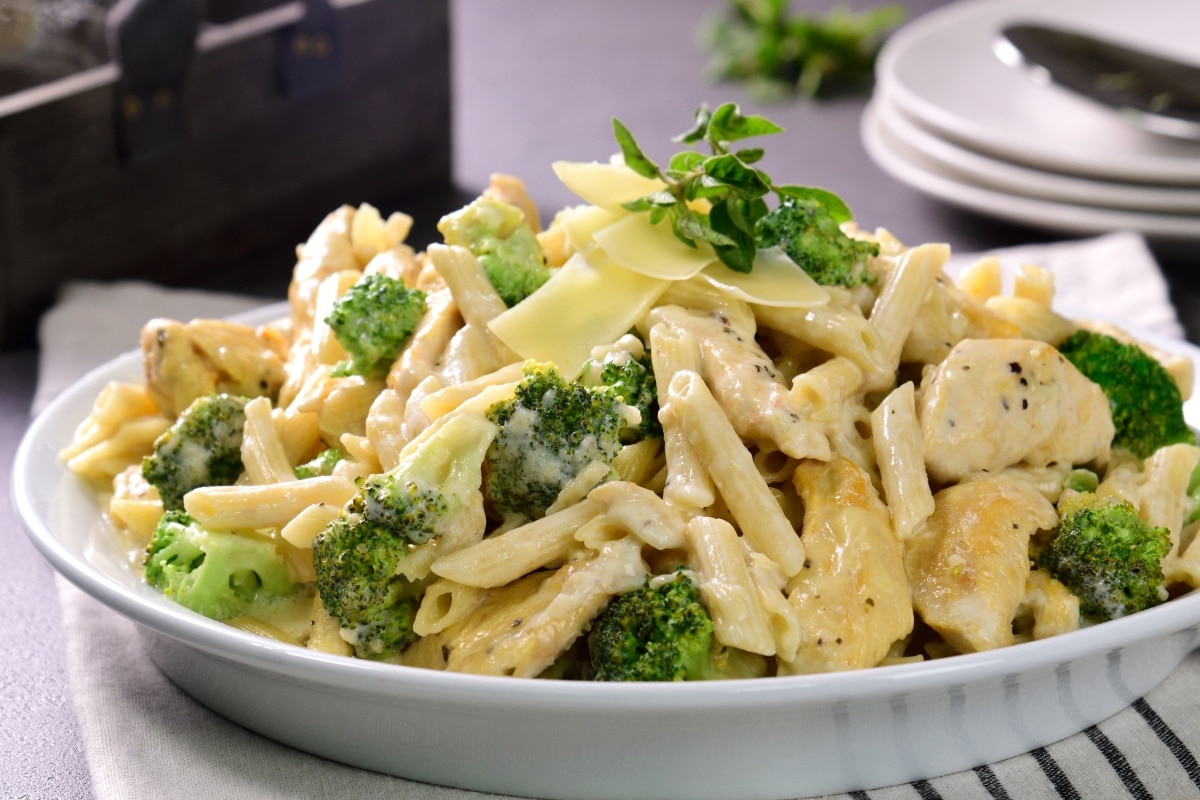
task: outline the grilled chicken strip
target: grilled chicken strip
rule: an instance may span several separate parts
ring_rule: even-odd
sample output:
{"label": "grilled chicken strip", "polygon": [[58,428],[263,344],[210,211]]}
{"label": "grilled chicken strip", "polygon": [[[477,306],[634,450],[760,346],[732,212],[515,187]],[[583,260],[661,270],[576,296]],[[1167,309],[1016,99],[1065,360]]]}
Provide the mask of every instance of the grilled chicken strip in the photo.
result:
{"label": "grilled chicken strip", "polygon": [[1031,482],[1004,474],[985,476],[941,490],[935,496],[935,510],[923,529],[906,542],[904,558],[915,609],[923,621],[943,636],[954,649],[963,653],[994,649],[1014,643],[1012,622],[1025,596],[1030,563],[1028,550],[1030,539],[1038,530],[1053,528],[1059,520],[1054,507]]}
{"label": "grilled chicken strip", "polygon": [[806,506],[801,538],[806,552],[806,565],[788,585],[788,599],[804,632],[796,658],[779,669],[791,674],[867,668],[879,664],[895,643],[912,632],[914,617],[901,546],[892,529],[889,512],[873,487],[869,474],[851,460],[836,455],[830,463],[806,460],[795,469],[794,482]]}
{"label": "grilled chicken strip", "polygon": [[175,417],[199,397],[218,391],[248,397],[276,395],[285,378],[283,357],[253,327],[219,320],[200,319],[185,323],[163,318],[151,319],[143,328],[140,336],[147,390],[164,414]]}

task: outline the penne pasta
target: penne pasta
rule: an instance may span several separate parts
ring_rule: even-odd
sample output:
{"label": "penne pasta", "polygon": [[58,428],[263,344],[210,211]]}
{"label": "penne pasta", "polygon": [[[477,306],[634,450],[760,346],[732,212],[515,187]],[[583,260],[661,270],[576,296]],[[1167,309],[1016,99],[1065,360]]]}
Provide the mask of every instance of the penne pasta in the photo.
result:
{"label": "penne pasta", "polygon": [[689,441],[698,453],[722,498],[739,524],[743,534],[755,550],[771,558],[789,576],[796,574],[804,564],[804,545],[754,467],[753,459],[699,376],[682,370],[674,376],[668,389],[670,404],[678,413]]}
{"label": "penne pasta", "polygon": [[185,495],[184,506],[188,513],[206,527],[217,530],[247,530],[269,528],[281,529],[304,509],[310,506],[323,504],[341,507],[354,496],[356,488],[353,482],[336,477],[317,477],[278,484],[200,487]]}

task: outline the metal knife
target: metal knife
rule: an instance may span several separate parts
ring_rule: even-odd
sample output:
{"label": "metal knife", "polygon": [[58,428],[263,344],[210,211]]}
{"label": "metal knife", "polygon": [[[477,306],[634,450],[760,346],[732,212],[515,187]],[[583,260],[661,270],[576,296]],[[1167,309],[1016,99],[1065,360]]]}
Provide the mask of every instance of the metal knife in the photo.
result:
{"label": "metal knife", "polygon": [[1034,23],[1006,25],[995,49],[1002,62],[1027,69],[1035,80],[1056,84],[1114,109],[1128,121],[1160,134],[1184,138],[1200,138],[1200,66],[1182,62],[1082,33]]}

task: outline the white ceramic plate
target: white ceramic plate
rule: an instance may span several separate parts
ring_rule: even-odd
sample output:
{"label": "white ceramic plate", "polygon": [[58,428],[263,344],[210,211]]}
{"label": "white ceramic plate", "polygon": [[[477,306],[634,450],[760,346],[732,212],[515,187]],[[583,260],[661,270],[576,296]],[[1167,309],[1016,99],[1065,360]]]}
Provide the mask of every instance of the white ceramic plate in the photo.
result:
{"label": "white ceramic plate", "polygon": [[[491,792],[552,798],[715,798],[778,798],[864,789],[936,776],[1020,754],[1073,734],[1125,707],[1164,679],[1199,642],[1200,594],[1190,595],[1137,615],[1050,639],[983,654],[848,673],[722,682],[636,685],[556,682],[449,674],[328,656],[266,640],[196,615],[144,586],[111,542],[102,538],[99,511],[91,493],[67,472],[56,455],[108,379],[139,380],[140,356],[129,354],[93,372],[57,399],[34,421],[17,451],[12,489],[16,506],[34,544],[64,577],[139,625],[145,653],[177,684],[211,709],[267,737],[336,761],[428,782]],[[1200,359],[1200,349],[1155,339],[1157,343]],[[1193,425],[1200,421],[1200,405],[1192,401],[1186,411]]]}
{"label": "white ceramic plate", "polygon": [[1057,87],[1037,85],[1020,70],[1004,65],[992,50],[1005,23],[1039,21],[1080,29],[1200,65],[1200,3],[1185,0],[974,0],[952,4],[917,18],[890,37],[877,62],[877,86],[908,116],[943,137],[980,152],[1053,171],[1146,183],[1200,186],[1200,143],[1143,132],[1106,109]]}
{"label": "white ceramic plate", "polygon": [[978,213],[1050,231],[1075,235],[1096,235],[1121,230],[1137,231],[1151,239],[1173,243],[1190,243],[1200,240],[1200,215],[1193,213],[1166,213],[1077,204],[1011,193],[1002,189],[975,183],[902,138],[881,123],[873,102],[864,112],[861,124],[861,137],[869,157],[885,171],[897,179],[932,197]]}
{"label": "white ceramic plate", "polygon": [[1130,211],[1200,214],[1200,188],[1098,180],[1042,170],[995,158],[960,146],[922,127],[911,119],[883,94],[877,92],[871,103],[877,127],[886,133],[895,150],[917,154],[940,172],[970,183],[1010,194],[1072,204]]}

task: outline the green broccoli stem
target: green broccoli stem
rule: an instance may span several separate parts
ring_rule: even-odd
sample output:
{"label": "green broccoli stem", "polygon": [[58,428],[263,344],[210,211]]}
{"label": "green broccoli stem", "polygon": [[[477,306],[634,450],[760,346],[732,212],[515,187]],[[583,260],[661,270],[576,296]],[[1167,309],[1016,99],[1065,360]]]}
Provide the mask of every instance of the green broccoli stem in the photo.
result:
{"label": "green broccoli stem", "polygon": [[297,586],[290,569],[276,542],[247,533],[208,530],[184,511],[168,510],[159,521],[144,557],[144,574],[147,583],[163,591],[165,595],[181,605],[213,619],[222,620],[244,615],[260,604],[288,596]]}

